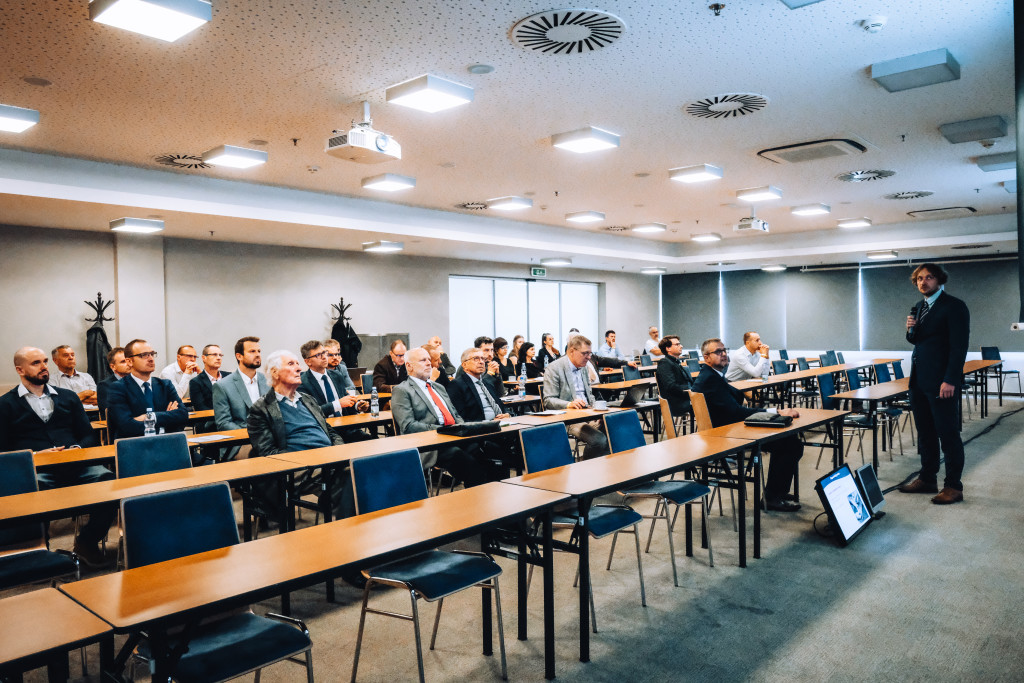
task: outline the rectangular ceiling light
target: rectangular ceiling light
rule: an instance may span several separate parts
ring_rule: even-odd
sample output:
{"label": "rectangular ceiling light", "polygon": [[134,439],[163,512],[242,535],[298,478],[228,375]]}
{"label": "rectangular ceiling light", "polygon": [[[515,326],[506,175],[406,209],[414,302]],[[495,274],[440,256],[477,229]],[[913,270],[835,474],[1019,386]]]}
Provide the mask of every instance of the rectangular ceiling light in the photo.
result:
{"label": "rectangular ceiling light", "polygon": [[664,232],[668,229],[666,224],[654,222],[650,223],[634,224],[631,228],[632,231],[638,233],[657,233]]}
{"label": "rectangular ceiling light", "polygon": [[723,177],[723,169],[709,164],[700,164],[698,165],[669,169],[669,175],[670,179],[678,182],[689,183],[696,183],[719,179]]}
{"label": "rectangular ceiling light", "polygon": [[505,196],[486,200],[487,208],[497,210],[507,211],[529,209],[534,205],[531,199],[515,196]]}
{"label": "rectangular ceiling light", "polygon": [[371,189],[391,192],[406,189],[414,188],[416,184],[415,178],[390,173],[386,173],[376,176],[362,179],[361,186],[365,189]]}
{"label": "rectangular ceiling light", "polygon": [[840,228],[855,228],[870,227],[872,223],[871,219],[864,217],[856,218],[842,219],[837,221],[837,226]]}
{"label": "rectangular ceiling light", "polygon": [[565,219],[571,222],[584,223],[597,222],[605,220],[605,214],[597,211],[580,211],[566,214]]}
{"label": "rectangular ceiling light", "polygon": [[786,270],[786,264],[766,264],[761,267],[761,271],[768,272],[781,272]]}
{"label": "rectangular ceiling light", "polygon": [[211,165],[242,169],[253,167],[268,162],[268,152],[228,145],[222,145],[205,152],[200,156],[203,162]]}
{"label": "rectangular ceiling light", "polygon": [[866,255],[868,259],[875,260],[892,260],[898,258],[898,252],[891,250],[881,250],[879,251],[869,251]]}
{"label": "rectangular ceiling light", "polygon": [[700,234],[695,234],[691,236],[691,240],[698,242],[716,242],[722,240],[722,236],[718,233],[702,233]]}
{"label": "rectangular ceiling light", "polygon": [[792,207],[790,214],[804,216],[828,214],[831,211],[830,206],[820,203]]}
{"label": "rectangular ceiling light", "polygon": [[772,186],[762,186],[764,187],[750,188],[736,191],[736,197],[741,200],[749,202],[757,202],[778,199],[782,198],[782,192],[779,188]]}
{"label": "rectangular ceiling light", "polygon": [[822,0],[780,0],[790,9],[795,9],[819,2]]}
{"label": "rectangular ceiling light", "polygon": [[877,63],[871,65],[871,78],[889,92],[896,92],[960,79],[960,65],[946,48],[930,51]]}
{"label": "rectangular ceiling light", "polygon": [[585,153],[618,147],[620,143],[620,136],[605,130],[594,127],[587,127],[578,130],[552,135],[552,144],[556,147],[577,153]]}
{"label": "rectangular ceiling light", "polygon": [[553,257],[549,258],[541,258],[539,263],[543,266],[568,266],[572,265],[572,259],[568,257]]}
{"label": "rectangular ceiling light", "polygon": [[431,74],[425,74],[421,76],[386,88],[386,101],[392,103],[430,113],[434,113],[474,101],[474,92],[472,88]]}
{"label": "rectangular ceiling light", "polygon": [[39,122],[40,115],[38,111],[30,109],[6,105],[0,105],[0,131],[13,132],[18,133],[22,132]]}
{"label": "rectangular ceiling light", "polygon": [[164,220],[134,218],[126,217],[111,221],[109,225],[112,231],[135,233],[143,233],[145,234],[158,232],[164,230]]}
{"label": "rectangular ceiling light", "polygon": [[983,171],[988,172],[1003,170],[1007,170],[1016,168],[1016,152],[1009,152],[1005,153],[978,157],[976,161],[977,166]]}
{"label": "rectangular ceiling light", "polygon": [[388,241],[380,240],[382,241],[378,241],[362,243],[362,250],[366,252],[377,253],[391,253],[400,251],[404,249],[404,242]]}
{"label": "rectangular ceiling light", "polygon": [[654,275],[663,275],[667,273],[667,269],[663,267],[644,267],[639,271],[643,274]]}
{"label": "rectangular ceiling light", "polygon": [[212,5],[204,0],[93,0],[89,5],[90,18],[94,21],[138,33],[172,43],[212,19]]}
{"label": "rectangular ceiling light", "polygon": [[1007,133],[1007,122],[1001,115],[939,125],[939,132],[951,143],[955,144],[1004,137]]}

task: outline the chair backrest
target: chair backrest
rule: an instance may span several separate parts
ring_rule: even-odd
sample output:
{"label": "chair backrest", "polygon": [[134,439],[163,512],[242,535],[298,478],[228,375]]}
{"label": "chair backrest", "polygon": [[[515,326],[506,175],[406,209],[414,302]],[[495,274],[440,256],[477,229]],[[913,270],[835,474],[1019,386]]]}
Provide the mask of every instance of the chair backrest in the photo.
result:
{"label": "chair backrest", "polygon": [[628,365],[623,365],[621,369],[622,371],[623,380],[627,381],[632,380],[640,379],[640,373],[638,368],[632,367]]}
{"label": "chair backrest", "polygon": [[640,356],[641,365],[648,366],[652,365],[651,355],[645,353]]}
{"label": "chair backrest", "polygon": [[180,432],[167,434],[119,439],[116,443],[115,473],[117,478],[122,478],[184,469],[192,467],[186,434]]}
{"label": "chair backrest", "polygon": [[700,363],[699,359],[693,358],[686,361],[688,371],[691,373],[698,372],[700,371]]}
{"label": "chair backrest", "polygon": [[904,374],[902,368],[902,361],[895,361],[892,363],[893,371],[893,375],[895,379],[904,379]]}
{"label": "chair backrest", "polygon": [[373,377],[372,373],[366,373],[361,376],[361,383],[362,393],[366,394],[370,393],[372,388],[373,382]]}
{"label": "chair backrest", "polygon": [[780,349],[779,352],[780,358],[783,360],[789,360],[788,350],[784,349]]}
{"label": "chair backrest", "polygon": [[799,370],[809,370],[810,368],[808,361],[805,357],[799,357],[797,360]]}
{"label": "chair backrest", "polygon": [[694,416],[696,427],[696,431],[705,431],[713,428],[713,426],[705,398],[702,393],[688,391]]}
{"label": "chair backrest", "polygon": [[848,381],[848,385],[850,390],[857,390],[861,388],[859,375],[857,370],[846,370],[845,373]]}
{"label": "chair backrest", "polygon": [[125,568],[133,568],[235,545],[239,542],[238,529],[234,514],[230,489],[227,483],[219,483],[204,486],[182,489],[125,499],[121,504],[121,516],[124,535]]}
{"label": "chair backrest", "polygon": [[889,382],[891,379],[887,364],[883,363],[874,364],[876,379],[878,383]]}
{"label": "chair backrest", "polygon": [[828,365],[836,365],[840,364],[837,354],[835,350],[829,350],[825,352],[828,361]]}
{"label": "chair backrest", "polygon": [[826,367],[830,365],[830,359],[827,353],[819,355],[819,362],[821,367]]}
{"label": "chair backrest", "polygon": [[699,360],[699,353],[696,351],[687,351],[686,354],[686,359],[692,359],[700,361]]}
{"label": "chair backrest", "polygon": [[[38,490],[35,468],[31,450],[0,453],[0,496],[6,496],[34,492]],[[43,540],[43,526],[39,522],[11,527],[0,527],[0,551],[6,546],[15,545],[21,546],[30,542]]]}
{"label": "chair backrest", "polygon": [[665,435],[667,439],[673,439],[677,437],[675,425],[667,399],[663,397],[659,397],[659,404]]}
{"label": "chair backrest", "polygon": [[981,349],[981,354],[982,360],[1002,360],[998,347],[987,347],[983,346]]}
{"label": "chair backrest", "polygon": [[609,443],[610,452],[615,453],[640,447],[646,445],[646,441],[638,415],[635,410],[608,412],[603,417],[605,428]]}
{"label": "chair backrest", "polygon": [[772,361],[772,365],[773,373],[777,375],[787,373],[789,369],[788,363],[784,360],[776,360]]}
{"label": "chair backrest", "polygon": [[538,472],[573,463],[574,460],[565,425],[560,422],[519,431],[526,473]]}
{"label": "chair backrest", "polygon": [[365,457],[353,459],[350,464],[357,514],[364,514],[425,499],[429,496],[418,449],[412,448]]}
{"label": "chair backrest", "polygon": [[845,360],[843,355],[842,352],[838,352],[834,354],[838,362],[838,364],[845,364]]}
{"label": "chair backrest", "polygon": [[817,376],[819,391],[823,409],[830,410],[835,408],[836,400],[829,397],[835,393],[835,389],[833,375],[829,373],[825,373]]}

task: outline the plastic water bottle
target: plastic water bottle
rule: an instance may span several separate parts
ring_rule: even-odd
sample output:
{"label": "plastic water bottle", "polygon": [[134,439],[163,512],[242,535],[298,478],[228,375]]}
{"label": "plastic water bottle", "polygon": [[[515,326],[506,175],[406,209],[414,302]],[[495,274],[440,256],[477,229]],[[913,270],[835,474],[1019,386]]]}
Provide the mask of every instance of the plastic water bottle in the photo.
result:
{"label": "plastic water bottle", "polygon": [[550,356],[546,355],[544,361],[544,371],[546,372],[547,367],[549,362]]}
{"label": "plastic water bottle", "polygon": [[370,412],[372,417],[378,417],[380,410],[378,393],[376,387],[372,387],[371,389]]}
{"label": "plastic water bottle", "polygon": [[157,422],[155,414],[152,409],[148,409],[144,421],[144,436],[151,436],[156,435],[156,428]]}
{"label": "plastic water bottle", "polygon": [[761,375],[761,379],[766,382],[768,378],[769,374],[769,365],[767,359],[763,364]]}
{"label": "plastic water bottle", "polygon": [[527,364],[523,363],[521,373],[518,380],[518,394],[520,399],[525,398],[526,394],[526,386],[527,374],[526,365]]}

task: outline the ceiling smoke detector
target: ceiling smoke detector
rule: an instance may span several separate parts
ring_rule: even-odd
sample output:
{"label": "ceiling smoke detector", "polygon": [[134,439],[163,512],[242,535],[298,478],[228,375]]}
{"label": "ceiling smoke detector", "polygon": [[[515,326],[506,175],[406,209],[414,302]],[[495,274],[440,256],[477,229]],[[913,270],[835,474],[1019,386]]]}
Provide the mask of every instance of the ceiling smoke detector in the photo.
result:
{"label": "ceiling smoke detector", "polygon": [[846,182],[867,182],[887,178],[895,175],[896,171],[886,170],[860,170],[848,172],[837,176],[837,179]]}
{"label": "ceiling smoke detector", "polygon": [[210,168],[210,165],[205,163],[199,156],[186,154],[166,154],[155,157],[155,161],[162,165],[180,169],[203,169]]}
{"label": "ceiling smoke detector", "polygon": [[511,38],[517,45],[530,50],[553,55],[563,55],[592,52],[612,44],[619,39],[626,29],[625,23],[614,15],[599,10],[579,9],[558,9],[535,14],[520,20],[512,27]]}
{"label": "ceiling smoke detector", "polygon": [[455,208],[473,211],[484,210],[487,208],[487,204],[483,202],[466,202],[455,205]]}
{"label": "ceiling smoke detector", "polygon": [[691,102],[684,107],[684,111],[691,116],[716,119],[720,118],[739,117],[759,111],[768,105],[768,99],[763,95],[751,93],[729,93],[714,96]]}
{"label": "ceiling smoke detector", "polygon": [[898,200],[917,199],[927,197],[933,195],[934,193],[930,191],[907,191],[905,192],[899,192],[885,195],[884,198],[892,200]]}

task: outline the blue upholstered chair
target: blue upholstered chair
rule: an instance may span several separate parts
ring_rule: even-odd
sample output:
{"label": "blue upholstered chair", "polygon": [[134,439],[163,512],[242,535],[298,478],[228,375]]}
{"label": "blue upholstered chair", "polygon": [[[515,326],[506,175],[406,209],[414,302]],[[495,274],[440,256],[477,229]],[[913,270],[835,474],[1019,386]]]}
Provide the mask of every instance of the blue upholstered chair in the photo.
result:
{"label": "blue upholstered chair", "polygon": [[362,393],[367,394],[371,393],[373,385],[373,377],[372,373],[365,373],[361,375],[361,383]]}
{"label": "blue upholstered chair", "polygon": [[[859,440],[859,448],[863,458],[864,454],[863,447],[863,432],[871,429],[871,421],[868,415],[856,413],[845,416],[843,420],[844,435],[852,436],[857,433]],[[831,398],[831,395],[836,393],[833,376],[827,372],[818,376],[818,382],[822,409],[831,410],[838,408],[836,399]],[[825,433],[827,441],[819,443],[812,443],[805,441],[805,445],[812,446],[816,445],[820,446],[818,459],[815,468],[819,468],[825,445],[834,444],[837,436],[833,434],[832,423],[828,422]],[[852,442],[852,438],[847,442],[846,451],[848,452]],[[851,373],[851,377],[856,381],[856,373]],[[851,389],[859,388],[859,384],[855,387],[851,386]]]}
{"label": "blue upholstered chair", "polygon": [[785,361],[789,361],[789,355],[787,350],[782,348],[779,352],[780,358]]}
{"label": "blue upholstered chair", "polygon": [[[999,395],[1002,395],[1004,383],[1007,376],[1016,377],[1018,384],[1018,394],[1022,393],[1020,377],[1020,371],[1015,369],[1007,370],[1000,366],[996,366],[990,369],[991,376],[997,379]],[[982,360],[1002,360],[998,347],[983,347],[981,349],[981,356]]]}
{"label": "blue upholstered chair", "polygon": [[[239,540],[229,486],[222,483],[125,499],[120,506],[124,532],[126,568],[133,568],[235,545]],[[172,667],[171,679],[183,683],[226,681],[255,671],[257,680],[263,667],[304,654],[308,683],[313,683],[311,649],[312,643],[305,625],[299,620],[272,614],[262,618],[248,610],[234,611],[209,618],[191,631],[185,652]],[[145,660],[150,658],[148,643],[144,640],[136,647],[135,656]],[[183,647],[180,633],[171,632],[167,648],[174,650]]]}
{"label": "blue upholstered chair", "polygon": [[[674,549],[673,530],[680,506],[689,504],[700,503],[702,526],[707,543],[710,566],[714,566],[709,529],[707,524],[710,507],[711,488],[699,482],[690,480],[656,480],[636,485],[620,491],[627,501],[632,498],[646,498],[656,500],[653,514],[644,517],[652,520],[645,551],[649,551],[655,525],[659,519],[665,520],[673,572],[674,585],[678,586],[678,580]],[[610,452],[617,453],[647,445],[636,410],[609,412],[603,416],[605,429],[608,436]],[[668,504],[675,505],[675,515],[669,517]]]}
{"label": "blue upholstered chair", "polygon": [[[488,554],[476,552],[431,550],[361,572],[366,578],[351,680],[356,680],[366,615],[370,613],[410,620],[414,624],[419,681],[425,681],[417,603],[419,598],[438,603],[430,645],[430,650],[434,649],[444,599],[448,596],[475,586],[494,591],[501,658],[502,679],[507,679],[507,671],[499,583],[498,578],[503,571]],[[428,492],[417,448],[353,459],[350,466],[358,515],[427,499]],[[409,590],[412,609],[411,616],[368,607],[369,592],[375,583]]]}
{"label": "blue upholstered chair", "polygon": [[696,358],[692,358],[686,360],[687,369],[690,373],[699,372],[701,368],[700,360]]}
{"label": "blue upholstered chair", "polygon": [[650,355],[647,353],[645,353],[640,355],[640,366],[649,366],[654,365]]}
{"label": "blue upholstered chair", "polygon": [[180,432],[167,434],[119,439],[116,443],[115,473],[117,478],[123,478],[190,468],[192,464],[186,435]]}
{"label": "blue upholstered chair", "polygon": [[640,372],[638,368],[635,368],[628,365],[624,365],[621,367],[623,380],[627,381],[640,379]]}
{"label": "blue upholstered chair", "polygon": [[789,372],[789,368],[788,363],[784,360],[776,360],[771,363],[773,374],[779,375],[784,374]]}

